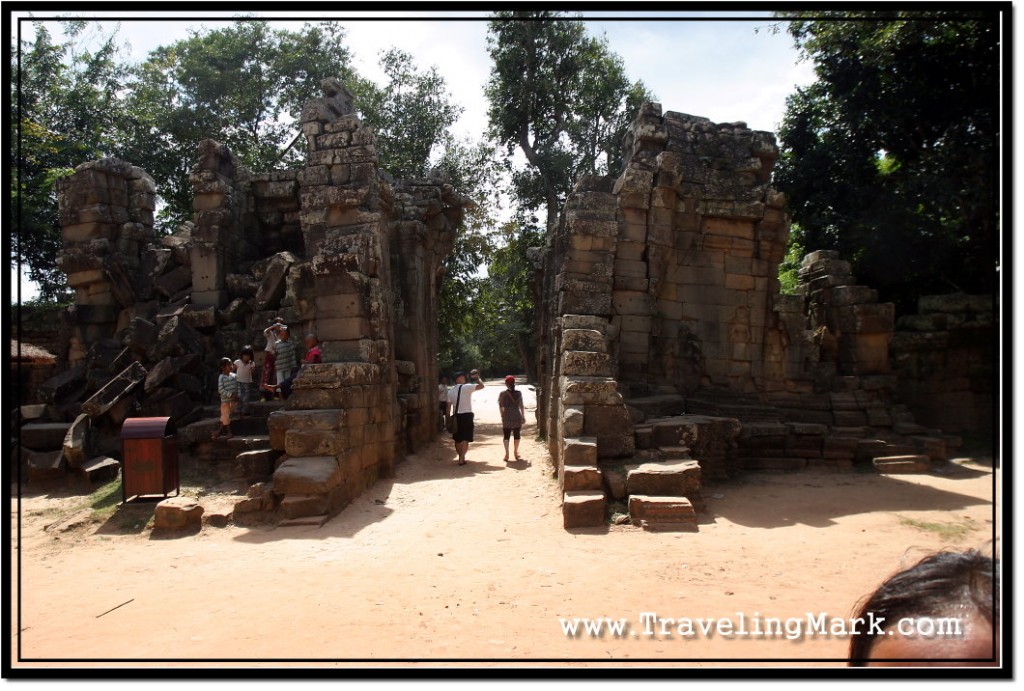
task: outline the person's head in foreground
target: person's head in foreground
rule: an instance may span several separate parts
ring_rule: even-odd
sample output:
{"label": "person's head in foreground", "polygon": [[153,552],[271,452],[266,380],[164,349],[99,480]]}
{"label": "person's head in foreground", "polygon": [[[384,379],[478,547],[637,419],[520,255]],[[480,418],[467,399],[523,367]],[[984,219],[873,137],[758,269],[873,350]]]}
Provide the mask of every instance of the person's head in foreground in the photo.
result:
{"label": "person's head in foreground", "polygon": [[466,383],[466,376],[464,372],[457,372],[454,376],[455,383],[459,385]]}
{"label": "person's head in foreground", "polygon": [[509,375],[505,377],[505,383],[508,389],[514,389],[516,381],[515,377],[513,375]]}
{"label": "person's head in foreground", "polygon": [[[992,666],[998,664],[996,642],[997,615],[994,604],[997,596],[996,561],[978,551],[970,550],[964,552],[939,552],[923,559],[915,565],[892,576],[864,601],[855,617],[862,621],[850,642],[848,666]],[[872,620],[878,624],[875,628],[870,625]]]}

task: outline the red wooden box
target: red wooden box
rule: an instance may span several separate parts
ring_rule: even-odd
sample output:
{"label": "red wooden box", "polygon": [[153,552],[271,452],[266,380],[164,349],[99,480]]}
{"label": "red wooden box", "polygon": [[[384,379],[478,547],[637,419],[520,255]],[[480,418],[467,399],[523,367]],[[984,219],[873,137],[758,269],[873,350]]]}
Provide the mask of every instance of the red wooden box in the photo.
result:
{"label": "red wooden box", "polygon": [[176,496],[181,493],[178,466],[178,455],[175,425],[170,417],[149,417],[145,418],[129,418],[124,421],[121,432],[122,448],[122,496],[124,503],[133,498],[156,495],[167,496],[173,488]]}

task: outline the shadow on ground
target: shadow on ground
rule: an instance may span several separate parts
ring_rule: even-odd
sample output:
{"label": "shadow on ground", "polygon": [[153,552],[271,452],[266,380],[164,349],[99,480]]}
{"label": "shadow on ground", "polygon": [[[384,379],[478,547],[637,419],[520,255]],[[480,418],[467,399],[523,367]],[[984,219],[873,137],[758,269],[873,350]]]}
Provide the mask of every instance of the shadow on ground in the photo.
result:
{"label": "shadow on ground", "polygon": [[[717,483],[703,487],[708,516],[725,518],[740,525],[759,528],[778,528],[799,525],[826,527],[835,525],[837,518],[863,513],[913,511],[953,511],[991,503],[975,497],[914,482],[910,479],[870,473],[816,474],[806,472],[786,475],[751,474],[734,483]],[[844,487],[843,499],[837,502],[832,493],[817,494],[814,489]],[[971,478],[972,469],[962,469]]]}

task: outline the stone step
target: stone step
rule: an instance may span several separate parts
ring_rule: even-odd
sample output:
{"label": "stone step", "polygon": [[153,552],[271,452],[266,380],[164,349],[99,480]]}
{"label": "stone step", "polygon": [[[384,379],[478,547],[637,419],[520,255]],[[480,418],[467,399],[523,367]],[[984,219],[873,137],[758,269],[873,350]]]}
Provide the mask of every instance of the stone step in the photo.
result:
{"label": "stone step", "polygon": [[328,514],[328,498],[326,494],[288,494],[281,499],[278,508],[279,513],[282,518],[288,520]]}
{"label": "stone step", "polygon": [[82,464],[79,469],[91,483],[95,483],[116,478],[121,468],[121,463],[116,459],[106,456],[101,456],[90,459]]}
{"label": "stone step", "polygon": [[257,449],[240,452],[236,457],[236,463],[248,483],[253,483],[269,481],[274,472],[277,459],[281,456],[280,452],[270,449]]}
{"label": "stone step", "polygon": [[651,530],[676,530],[697,531],[697,518],[695,509],[691,501],[684,496],[662,496],[632,495],[629,499],[629,507],[630,517],[633,524]]}
{"label": "stone step", "polygon": [[277,524],[277,528],[292,527],[310,526],[317,527],[321,527],[330,519],[330,515],[326,514],[316,515],[284,520]]}
{"label": "stone step", "polygon": [[337,458],[330,456],[315,456],[311,457],[290,457],[276,469],[273,476],[274,491],[284,495],[303,494],[326,494],[339,485],[343,479],[343,474]]}
{"label": "stone step", "polygon": [[880,473],[893,474],[925,473],[929,471],[931,467],[931,459],[926,455],[899,455],[895,456],[884,456],[874,458],[872,462],[874,466]]}
{"label": "stone step", "polygon": [[645,463],[637,465],[626,465],[626,491],[628,495],[673,496],[689,497],[693,499],[699,499],[701,488],[701,471],[699,462],[695,460],[676,460],[656,463]]}
{"label": "stone step", "polygon": [[564,469],[562,480],[562,487],[563,491],[585,491],[589,490],[598,491],[603,491],[603,486],[602,471],[597,465],[583,466],[574,466],[566,465]]}
{"label": "stone step", "polygon": [[65,437],[73,423],[58,422],[60,423],[27,423],[20,428],[21,446],[37,451],[51,451],[62,449]]}
{"label": "stone step", "polygon": [[568,529],[586,527],[599,527],[605,525],[606,498],[603,492],[597,491],[570,491],[564,493],[562,509],[563,517],[563,528]]}

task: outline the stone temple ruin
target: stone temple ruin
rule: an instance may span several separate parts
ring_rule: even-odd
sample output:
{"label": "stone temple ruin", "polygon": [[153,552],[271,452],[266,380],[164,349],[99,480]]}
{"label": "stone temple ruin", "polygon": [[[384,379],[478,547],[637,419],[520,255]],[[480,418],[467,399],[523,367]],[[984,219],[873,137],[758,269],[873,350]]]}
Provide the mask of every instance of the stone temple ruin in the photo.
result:
{"label": "stone temple ruin", "polygon": [[[58,184],[63,246],[58,261],[76,295],[59,328],[60,372],[33,390],[36,405],[21,406],[21,459],[29,480],[80,472],[93,480],[117,474],[120,427],[128,417],[171,417],[191,459],[252,485],[233,510],[234,521],[325,521],[378,479],[391,474],[397,461],[436,436],[437,302],[443,264],[470,201],[439,175],[396,181],[378,167],[374,134],[355,114],[351,94],[336,80],[326,80],[323,97],[308,103],[301,114],[308,154],[304,168],[260,173],[247,170],[226,147],[207,139],[192,170],[195,218],[171,236],[157,238],[153,230],[155,182],[140,168],[112,158],[86,163]],[[802,263],[798,295],[781,295],[776,275],[789,236],[783,196],[768,185],[778,151],[772,135],[646,105],[626,139],[627,164],[618,176],[582,178],[569,198],[549,247],[535,252],[539,349],[537,422],[558,472],[566,528],[605,524],[610,507],[621,506],[638,526],[695,528],[702,484],[749,470],[850,469],[856,461],[910,470],[944,458],[961,442],[954,434],[992,429],[992,300],[964,295],[921,299],[921,313],[894,322],[893,305],[878,302],[875,290],[857,284],[847,263],[831,252],[813,252]],[[262,348],[262,328],[281,315],[297,335],[315,331],[323,342],[323,364],[304,366],[287,401],[255,404],[253,418],[235,421],[235,439],[214,440],[217,360],[247,344]]]}
{"label": "stone temple ruin", "polygon": [[536,255],[542,289],[537,332],[541,333],[539,421],[562,481],[566,527],[603,524],[608,500],[624,501],[634,524],[695,526],[702,480],[724,478],[743,470],[848,470],[859,460],[897,471],[924,468],[961,444],[959,438],[916,423],[912,409],[899,401],[915,401],[930,420],[960,431],[982,430],[991,423],[992,306],[990,297],[922,298],[922,314],[903,322],[904,333],[895,332],[894,305],[878,302],[876,290],[856,284],[849,265],[833,252],[814,252],[803,258],[798,295],[780,295],[777,272],[789,239],[784,197],[768,185],[778,151],[772,134],[750,131],[743,123],[719,124],[646,104],[626,140],[627,165],[617,177],[581,178],[568,200],[551,247]]}

